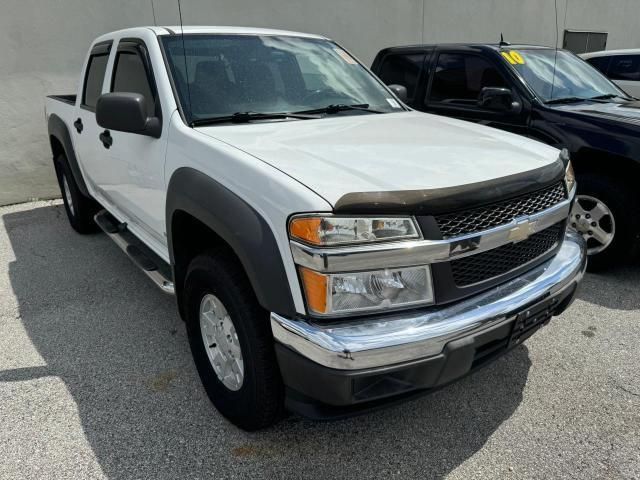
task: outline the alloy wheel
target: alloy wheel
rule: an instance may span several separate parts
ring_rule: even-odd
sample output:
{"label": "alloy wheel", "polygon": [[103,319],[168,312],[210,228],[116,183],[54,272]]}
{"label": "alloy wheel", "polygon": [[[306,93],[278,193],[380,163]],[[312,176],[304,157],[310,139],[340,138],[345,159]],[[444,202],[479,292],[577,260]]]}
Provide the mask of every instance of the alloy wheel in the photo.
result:
{"label": "alloy wheel", "polygon": [[607,248],[613,240],[615,233],[615,219],[609,207],[602,201],[594,197],[586,195],[577,195],[570,217],[570,224],[573,229],[582,235],[587,243],[588,254],[593,255],[601,252]]}
{"label": "alloy wheel", "polygon": [[201,301],[199,317],[201,334],[205,349],[212,367],[218,378],[229,390],[236,391],[242,387],[244,376],[244,365],[242,352],[234,324],[227,310],[219,298],[212,294],[206,294]]}

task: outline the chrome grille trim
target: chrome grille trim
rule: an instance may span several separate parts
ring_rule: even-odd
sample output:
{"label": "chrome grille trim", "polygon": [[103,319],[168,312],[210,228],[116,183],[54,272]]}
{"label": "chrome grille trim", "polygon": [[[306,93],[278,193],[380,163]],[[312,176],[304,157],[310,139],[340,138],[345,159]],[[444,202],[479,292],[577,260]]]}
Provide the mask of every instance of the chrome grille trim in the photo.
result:
{"label": "chrome grille trim", "polygon": [[548,228],[532,235],[522,242],[507,244],[480,254],[454,260],[450,263],[454,282],[459,287],[466,287],[489,281],[523,267],[537,260],[556,248],[561,240],[560,234],[564,232],[564,222],[560,222]]}
{"label": "chrome grille trim", "polygon": [[559,182],[540,190],[508,200],[466,210],[435,216],[436,220],[443,238],[447,239],[489,229],[509,222],[514,218],[531,215],[543,211],[556,205],[567,198],[564,182]]}
{"label": "chrome grille trim", "polygon": [[575,187],[568,198],[552,207],[532,215],[513,219],[508,223],[483,231],[443,240],[422,240],[380,243],[345,247],[323,248],[313,247],[293,241],[290,242],[293,257],[296,264],[321,272],[330,273],[356,271],[377,268],[391,268],[445,262],[490,250],[509,243],[514,243],[513,231],[525,222],[529,222],[530,234],[534,234],[568,218],[572,199],[575,194]]}

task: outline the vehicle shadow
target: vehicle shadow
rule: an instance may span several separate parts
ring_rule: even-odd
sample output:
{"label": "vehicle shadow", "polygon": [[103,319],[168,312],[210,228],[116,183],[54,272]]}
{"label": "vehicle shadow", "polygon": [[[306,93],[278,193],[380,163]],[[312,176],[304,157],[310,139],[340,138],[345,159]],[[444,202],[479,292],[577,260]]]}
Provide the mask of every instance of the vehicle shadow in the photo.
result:
{"label": "vehicle shadow", "polygon": [[531,364],[526,347],[520,347],[474,375],[429,396],[385,410],[337,422],[315,423],[293,416],[265,431],[250,433],[239,431],[216,412],[205,396],[193,367],[183,324],[177,314],[173,299],[158,291],[104,235],[79,236],[69,228],[61,205],[7,214],[3,218],[16,259],[9,265],[10,281],[17,298],[21,320],[31,340],[47,366],[0,372],[0,382],[54,376],[62,379],[77,405],[82,431],[107,478],[139,478],[385,478],[389,476],[431,478],[443,477],[479,450],[499,426],[514,413],[520,403]]}
{"label": "vehicle shadow", "polygon": [[640,310],[640,296],[639,292],[640,278],[640,262],[637,261],[624,265],[599,273],[590,273],[586,275],[581,284],[577,297],[584,301],[610,309],[617,310]]}

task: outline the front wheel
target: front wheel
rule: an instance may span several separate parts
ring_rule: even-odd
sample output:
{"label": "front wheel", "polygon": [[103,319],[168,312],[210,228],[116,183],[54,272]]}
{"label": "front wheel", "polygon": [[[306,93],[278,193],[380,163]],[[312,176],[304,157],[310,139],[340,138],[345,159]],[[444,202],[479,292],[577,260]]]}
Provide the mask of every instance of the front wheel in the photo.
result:
{"label": "front wheel", "polygon": [[588,267],[589,271],[600,271],[629,259],[634,251],[637,243],[638,230],[638,202],[634,193],[620,180],[608,177],[591,174],[586,174],[578,177],[578,191],[570,217],[570,227],[582,235],[586,242],[589,256]]}
{"label": "front wheel", "polygon": [[229,252],[222,250],[197,256],[190,264],[185,281],[185,292],[187,329],[192,353],[201,381],[211,401],[221,413],[233,423],[246,430],[255,430],[269,426],[279,419],[284,407],[284,391],[275,353],[268,312],[261,308],[243,270]]}

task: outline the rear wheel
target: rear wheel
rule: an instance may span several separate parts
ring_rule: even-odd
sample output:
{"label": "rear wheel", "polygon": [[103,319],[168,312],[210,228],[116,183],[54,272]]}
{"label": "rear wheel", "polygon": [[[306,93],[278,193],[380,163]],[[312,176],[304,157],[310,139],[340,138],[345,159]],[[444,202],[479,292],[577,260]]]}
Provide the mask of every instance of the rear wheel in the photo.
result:
{"label": "rear wheel", "polygon": [[61,154],[54,160],[55,169],[65,209],[69,222],[74,230],[79,233],[84,234],[96,232],[98,228],[92,217],[97,213],[100,208],[98,204],[92,199],[82,194],[78,188],[65,156]]}
{"label": "rear wheel", "polygon": [[638,219],[638,201],[635,195],[628,186],[618,179],[592,174],[586,174],[578,177],[578,193],[571,213],[570,226],[584,237],[587,244],[589,259],[587,268],[591,271],[600,271],[631,258],[635,252],[639,228]]}
{"label": "rear wheel", "polygon": [[199,255],[190,263],[185,280],[186,322],[192,354],[203,385],[211,401],[222,414],[236,425],[246,430],[254,430],[266,427],[276,422],[282,414],[284,405],[284,390],[276,359],[268,312],[261,308],[243,270],[226,250]]}

